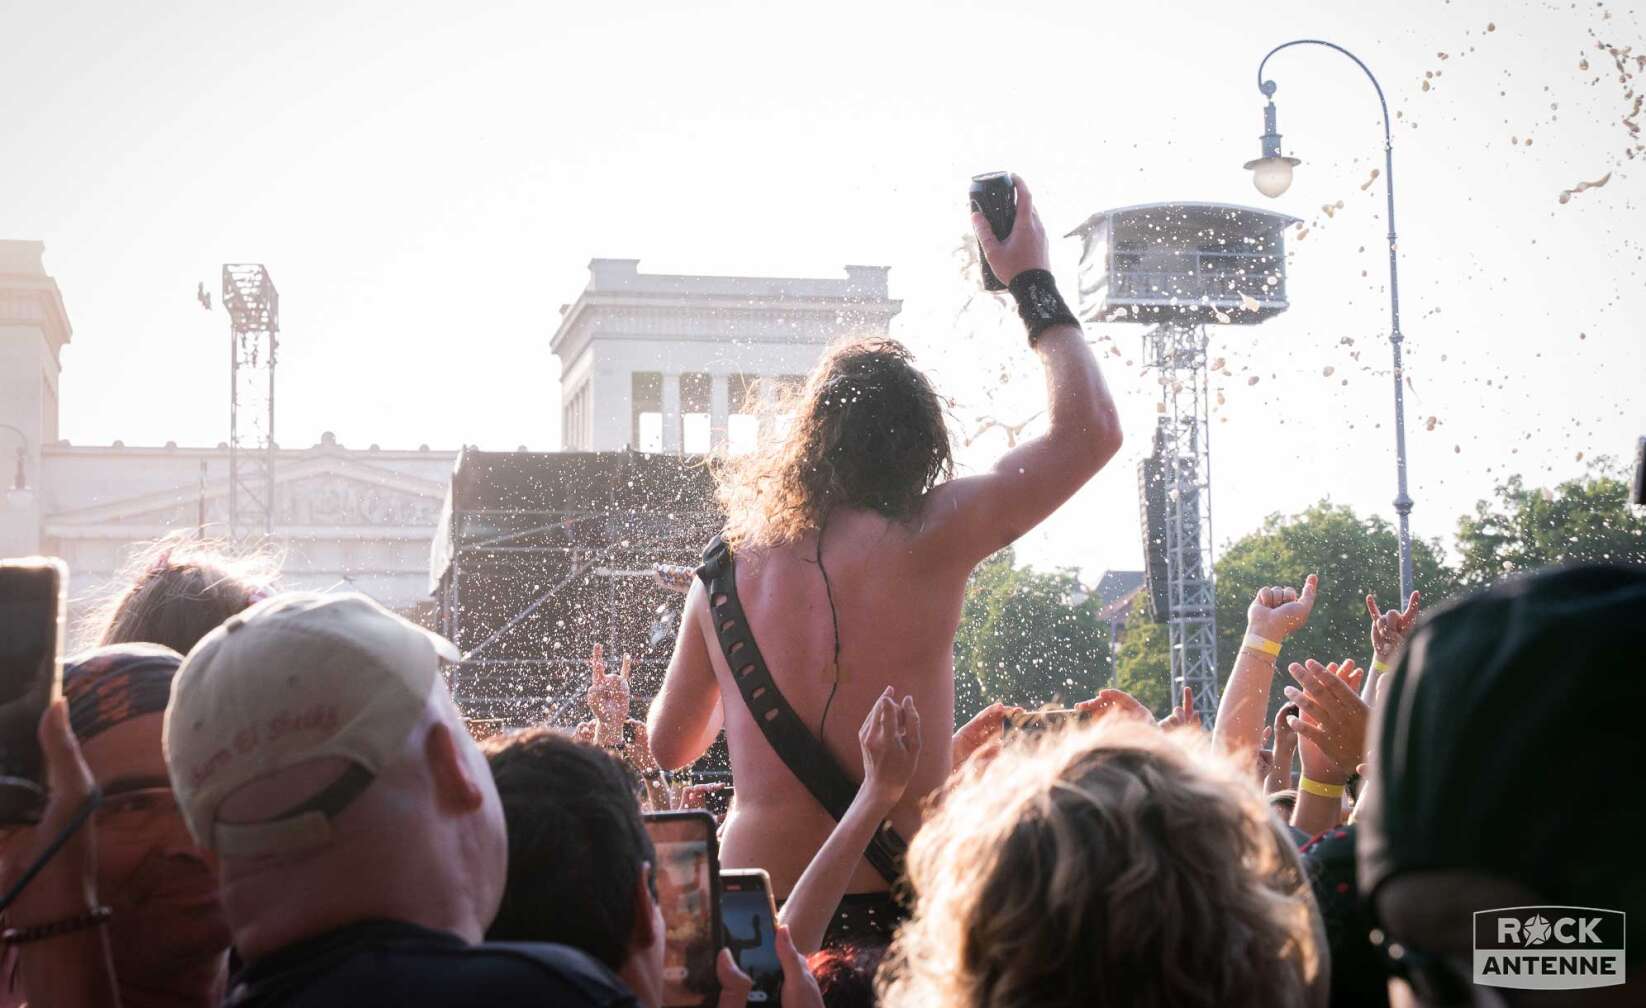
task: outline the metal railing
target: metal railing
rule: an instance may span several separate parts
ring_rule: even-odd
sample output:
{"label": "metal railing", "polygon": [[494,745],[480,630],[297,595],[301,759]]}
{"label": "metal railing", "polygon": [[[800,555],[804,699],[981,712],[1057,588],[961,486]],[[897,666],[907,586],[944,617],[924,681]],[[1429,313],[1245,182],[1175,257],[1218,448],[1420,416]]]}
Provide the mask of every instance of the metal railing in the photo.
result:
{"label": "metal railing", "polygon": [[1285,286],[1283,281],[1271,284],[1267,281],[1270,274],[1253,271],[1175,272],[1115,271],[1108,275],[1108,299],[1113,300],[1165,300],[1174,298],[1180,302],[1199,302],[1204,298],[1216,303],[1242,304],[1242,294],[1260,302],[1285,301]]}

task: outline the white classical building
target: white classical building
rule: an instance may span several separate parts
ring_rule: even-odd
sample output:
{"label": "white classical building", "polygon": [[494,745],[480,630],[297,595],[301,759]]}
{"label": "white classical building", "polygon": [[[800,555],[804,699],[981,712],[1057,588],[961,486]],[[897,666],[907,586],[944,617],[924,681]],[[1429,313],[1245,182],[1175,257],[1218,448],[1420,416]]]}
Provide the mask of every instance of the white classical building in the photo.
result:
{"label": "white classical building", "polygon": [[887,267],[846,266],[844,278],[719,277],[640,273],[637,259],[595,259],[589,263],[590,281],[575,301],[561,308],[562,320],[550,343],[561,364],[563,449],[581,451],[639,451],[698,454],[729,441],[734,449],[751,444],[758,433],[751,390],[800,381],[832,341],[859,336],[885,336],[902,303],[888,298]]}
{"label": "white classical building", "polygon": [[[209,537],[226,533],[229,452],[224,444],[209,448],[70,445],[59,437],[58,396],[64,350],[72,331],[57,284],[45,271],[41,242],[0,240],[0,454],[5,490],[0,499],[0,556],[43,554],[63,557],[71,571],[71,593],[80,600],[96,593],[120,570],[135,545],[177,531],[197,530]],[[455,458],[452,451],[345,449],[328,433],[317,446],[276,451],[275,534],[267,545],[283,555],[283,583],[293,588],[354,588],[400,610],[413,611],[428,598],[428,552]]]}
{"label": "white classical building", "polygon": [[[636,259],[591,261],[589,284],[563,314],[551,346],[560,357],[565,451],[698,452],[724,440],[753,442],[757,423],[744,406],[756,378],[798,382],[830,342],[844,337],[885,334],[901,303],[887,298],[887,268],[847,266],[844,279],[784,279],[641,274]],[[228,447],[73,446],[59,437],[58,390],[71,328],[58,286],[44,268],[42,242],[0,240],[0,556],[56,554],[71,566],[71,590],[82,599],[108,584],[137,544],[183,529],[225,535],[227,515]],[[358,589],[403,612],[428,604],[430,550],[456,456],[452,451],[344,448],[328,433],[318,445],[276,451],[274,533],[270,545],[285,555],[284,580],[289,587]]]}

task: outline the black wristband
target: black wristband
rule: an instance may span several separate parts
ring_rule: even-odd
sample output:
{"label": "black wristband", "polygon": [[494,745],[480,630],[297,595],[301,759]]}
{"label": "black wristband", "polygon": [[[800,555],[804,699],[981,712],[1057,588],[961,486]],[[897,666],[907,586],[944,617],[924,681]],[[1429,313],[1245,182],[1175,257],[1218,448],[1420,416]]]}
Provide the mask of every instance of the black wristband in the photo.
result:
{"label": "black wristband", "polygon": [[1058,291],[1052,274],[1048,270],[1035,269],[1022,271],[1010,282],[1009,289],[1017,304],[1019,314],[1027,328],[1029,342],[1032,347],[1044,330],[1055,325],[1079,325],[1078,319],[1069,308]]}

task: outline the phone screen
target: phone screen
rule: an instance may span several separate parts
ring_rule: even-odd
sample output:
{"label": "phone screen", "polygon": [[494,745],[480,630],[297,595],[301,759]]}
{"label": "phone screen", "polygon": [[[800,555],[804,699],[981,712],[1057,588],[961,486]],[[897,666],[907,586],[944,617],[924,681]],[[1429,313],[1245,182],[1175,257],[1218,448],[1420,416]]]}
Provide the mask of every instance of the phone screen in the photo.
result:
{"label": "phone screen", "polygon": [[748,999],[749,1004],[779,1005],[784,974],[775,949],[776,916],[768,875],[763,869],[724,871],[721,877],[722,886],[721,911],[727,946],[732,952],[739,966],[754,982]]}
{"label": "phone screen", "polygon": [[40,717],[60,690],[61,645],[64,614],[65,569],[58,560],[0,561],[0,823],[37,822],[45,801],[43,757],[36,739]]}
{"label": "phone screen", "polygon": [[666,933],[662,1004],[667,1008],[713,1004],[718,993],[715,962],[720,946],[719,870],[714,820],[705,811],[646,813],[644,820],[656,851],[656,875],[658,896]]}

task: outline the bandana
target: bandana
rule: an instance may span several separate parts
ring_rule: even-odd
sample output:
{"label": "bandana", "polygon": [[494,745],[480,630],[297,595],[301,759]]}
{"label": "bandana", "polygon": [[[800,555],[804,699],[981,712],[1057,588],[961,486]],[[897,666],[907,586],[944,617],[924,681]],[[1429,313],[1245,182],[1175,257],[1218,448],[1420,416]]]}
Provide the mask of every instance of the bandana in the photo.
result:
{"label": "bandana", "polygon": [[77,738],[84,742],[119,724],[139,716],[164,712],[169,698],[172,680],[182,660],[176,652],[160,645],[129,643],[100,647],[75,656],[64,663],[63,694],[68,703],[70,723]]}

